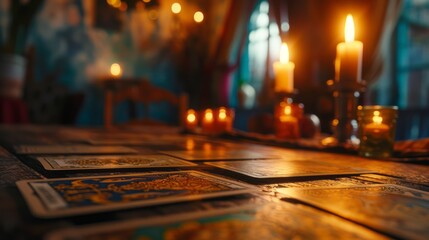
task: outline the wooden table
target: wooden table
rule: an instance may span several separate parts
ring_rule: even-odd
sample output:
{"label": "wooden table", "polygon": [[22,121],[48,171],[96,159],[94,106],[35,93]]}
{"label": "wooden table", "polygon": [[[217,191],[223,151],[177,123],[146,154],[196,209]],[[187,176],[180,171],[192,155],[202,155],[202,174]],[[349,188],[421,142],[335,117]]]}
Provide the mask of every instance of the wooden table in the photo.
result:
{"label": "wooden table", "polygon": [[[277,220],[285,224],[291,224],[302,221],[313,226],[305,230],[308,237],[315,236],[329,238],[334,234],[338,233],[337,237],[345,237],[341,231],[346,230],[349,225],[361,230],[365,238],[401,237],[423,239],[429,236],[415,236],[410,230],[403,235],[394,231],[387,231],[337,213],[332,214],[330,210],[283,195],[287,189],[306,189],[324,187],[342,187],[359,186],[364,187],[382,184],[389,184],[416,190],[423,195],[429,194],[429,167],[428,163],[414,164],[362,158],[356,156],[305,150],[280,148],[241,141],[230,141],[220,138],[191,135],[184,135],[176,128],[158,128],[98,129],[69,128],[57,126],[35,126],[31,125],[15,127],[3,125],[0,129],[0,223],[1,239],[38,239],[53,231],[61,229],[98,223],[119,222],[142,219],[170,219],[179,214],[198,213],[215,208],[237,207],[251,203],[268,202],[273,209],[272,214],[267,217],[286,217],[274,206],[281,206],[289,211],[292,216],[296,216],[291,223],[283,220]],[[253,185],[259,189],[257,193],[224,198],[209,199],[125,210],[54,219],[41,219],[33,216],[15,184],[18,180],[102,175],[111,174],[124,174],[149,171],[133,169],[104,171],[62,171],[56,172],[48,171],[35,161],[30,161],[27,155],[14,154],[14,146],[26,144],[48,145],[57,144],[81,144],[90,145],[89,140],[96,137],[100,139],[106,138],[127,137],[137,138],[144,134],[152,134],[155,139],[162,135],[183,137],[184,141],[179,141],[164,143],[157,141],[150,143],[128,146],[143,154],[157,154],[168,150],[181,151],[197,150],[224,151],[235,149],[269,155],[279,155],[287,161],[319,162],[366,169],[374,173],[319,176],[293,177],[288,178],[258,179],[208,165],[201,161],[196,161],[197,165],[193,169]],[[309,223],[317,220],[317,216],[341,222],[337,229],[326,233],[317,228],[321,223]],[[429,223],[428,200],[412,222],[417,226]],[[301,210],[312,213],[314,217],[307,219],[305,215],[299,215]],[[369,197],[363,204],[381,203]],[[227,231],[224,227],[217,226],[217,231]],[[238,233],[231,239],[244,236]],[[299,234],[290,229],[289,234]],[[331,202],[334,207],[336,202]],[[179,169],[167,169],[170,171]]]}

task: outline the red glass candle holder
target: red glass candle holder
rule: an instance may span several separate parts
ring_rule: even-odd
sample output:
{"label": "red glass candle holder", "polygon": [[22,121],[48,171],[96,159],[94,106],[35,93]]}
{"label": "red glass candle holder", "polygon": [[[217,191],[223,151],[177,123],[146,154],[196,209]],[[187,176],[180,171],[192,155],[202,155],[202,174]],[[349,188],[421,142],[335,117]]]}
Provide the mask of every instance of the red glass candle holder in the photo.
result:
{"label": "red glass candle holder", "polygon": [[276,106],[274,114],[274,126],[275,134],[277,138],[290,139],[296,139],[300,138],[299,121],[303,116],[304,112],[304,108],[303,104],[298,104],[287,101],[283,101]]}
{"label": "red glass candle holder", "polygon": [[195,110],[191,109],[188,109],[186,114],[186,118],[184,122],[185,122],[185,129],[189,131],[195,131],[198,126],[198,115]]}

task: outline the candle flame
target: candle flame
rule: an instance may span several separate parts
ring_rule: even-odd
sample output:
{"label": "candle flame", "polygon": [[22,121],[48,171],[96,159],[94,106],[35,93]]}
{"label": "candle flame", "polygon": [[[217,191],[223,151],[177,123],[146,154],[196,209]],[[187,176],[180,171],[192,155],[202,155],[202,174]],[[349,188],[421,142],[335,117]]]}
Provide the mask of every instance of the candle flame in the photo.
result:
{"label": "candle flame", "polygon": [[289,61],[289,51],[288,47],[286,43],[284,43],[281,45],[280,54],[280,62],[283,63],[288,63]]}
{"label": "candle flame", "polygon": [[115,63],[111,65],[110,70],[111,75],[116,76],[116,77],[121,75],[122,72],[121,67],[118,63]]}
{"label": "candle flame", "polygon": [[220,108],[219,111],[219,119],[221,120],[225,120],[226,118],[226,109],[224,108]]}
{"label": "candle flame", "polygon": [[207,109],[206,111],[205,109],[205,113],[204,117],[207,121],[211,122],[213,119],[213,111],[211,109]]}
{"label": "candle flame", "polygon": [[195,122],[196,121],[196,117],[195,112],[194,110],[188,110],[187,119],[188,122],[191,123]]}
{"label": "candle flame", "polygon": [[291,112],[291,106],[286,106],[284,110],[284,113],[287,115],[291,115],[292,110]]}
{"label": "candle flame", "polygon": [[346,19],[345,26],[345,42],[353,42],[355,37],[355,28],[353,18],[351,14],[348,14]]}
{"label": "candle flame", "polygon": [[372,119],[375,124],[381,124],[383,120],[383,119],[380,115],[379,117],[380,113],[379,111],[374,111],[373,115],[374,115]]}

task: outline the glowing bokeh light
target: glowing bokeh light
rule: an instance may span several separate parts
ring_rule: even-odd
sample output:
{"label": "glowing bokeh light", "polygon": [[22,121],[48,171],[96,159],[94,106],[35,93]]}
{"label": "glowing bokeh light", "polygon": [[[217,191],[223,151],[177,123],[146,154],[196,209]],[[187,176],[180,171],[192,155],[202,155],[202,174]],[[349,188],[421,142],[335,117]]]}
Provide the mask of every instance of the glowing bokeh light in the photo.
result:
{"label": "glowing bokeh light", "polygon": [[175,2],[175,4],[174,2],[171,6],[171,11],[175,14],[177,14],[181,12],[181,7],[180,3]]}
{"label": "glowing bokeh light", "polygon": [[198,23],[202,22],[204,19],[204,14],[200,11],[198,11],[194,13],[194,21]]}
{"label": "glowing bokeh light", "polygon": [[117,63],[113,63],[110,68],[110,71],[111,75],[112,75],[116,77],[120,76],[122,74],[122,70],[120,65]]}

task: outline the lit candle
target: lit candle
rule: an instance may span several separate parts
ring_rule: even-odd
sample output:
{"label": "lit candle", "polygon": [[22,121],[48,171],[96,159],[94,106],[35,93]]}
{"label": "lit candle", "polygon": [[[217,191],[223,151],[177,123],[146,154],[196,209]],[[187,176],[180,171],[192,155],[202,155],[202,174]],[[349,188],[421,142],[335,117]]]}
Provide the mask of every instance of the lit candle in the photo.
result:
{"label": "lit candle", "polygon": [[225,130],[226,128],[227,116],[226,109],[224,107],[220,107],[222,108],[219,108],[218,117],[218,122],[221,130]]}
{"label": "lit candle", "polygon": [[370,138],[380,139],[385,138],[389,138],[389,126],[383,123],[383,117],[380,116],[380,112],[378,111],[374,111],[372,119],[372,123],[367,124],[364,128],[364,135],[365,135]]}
{"label": "lit candle", "polygon": [[209,133],[213,133],[214,131],[214,119],[213,110],[211,109],[206,109],[204,112],[204,114],[202,122],[202,128],[204,132]]}
{"label": "lit candle", "polygon": [[293,139],[299,138],[300,134],[299,129],[298,120],[293,114],[292,105],[288,104],[284,106],[281,106],[281,111],[280,115],[276,124],[276,136],[280,138],[284,138]]}
{"label": "lit candle", "polygon": [[113,63],[110,68],[110,72],[114,79],[115,78],[120,78],[122,74],[122,70],[120,65],[117,63]]}
{"label": "lit candle", "polygon": [[353,17],[349,14],[346,19],[345,28],[345,42],[342,42],[337,45],[337,53],[335,65],[335,71],[336,81],[353,82],[360,82],[361,80],[362,63],[363,49],[363,43],[359,41],[354,40],[355,31],[354,26]]}
{"label": "lit candle", "polygon": [[187,130],[193,130],[197,127],[198,121],[197,116],[195,110],[191,109],[190,108],[187,112],[186,119],[186,125],[185,125]]}
{"label": "lit candle", "polygon": [[220,107],[218,111],[217,122],[217,128],[219,132],[224,132],[232,130],[232,124],[233,120],[232,119],[232,115],[231,110],[224,107]]}
{"label": "lit candle", "polygon": [[358,122],[359,126],[359,135],[360,139],[359,148],[359,155],[367,157],[387,157],[392,156],[395,139],[396,121],[398,108],[395,106],[359,106],[357,109]]}
{"label": "lit candle", "polygon": [[289,61],[289,52],[288,47],[286,43],[283,43],[281,47],[280,56],[280,61],[274,62],[273,66],[275,77],[275,92],[286,92],[290,93],[293,92],[294,88],[293,80],[294,78],[294,71],[295,65],[293,62]]}

